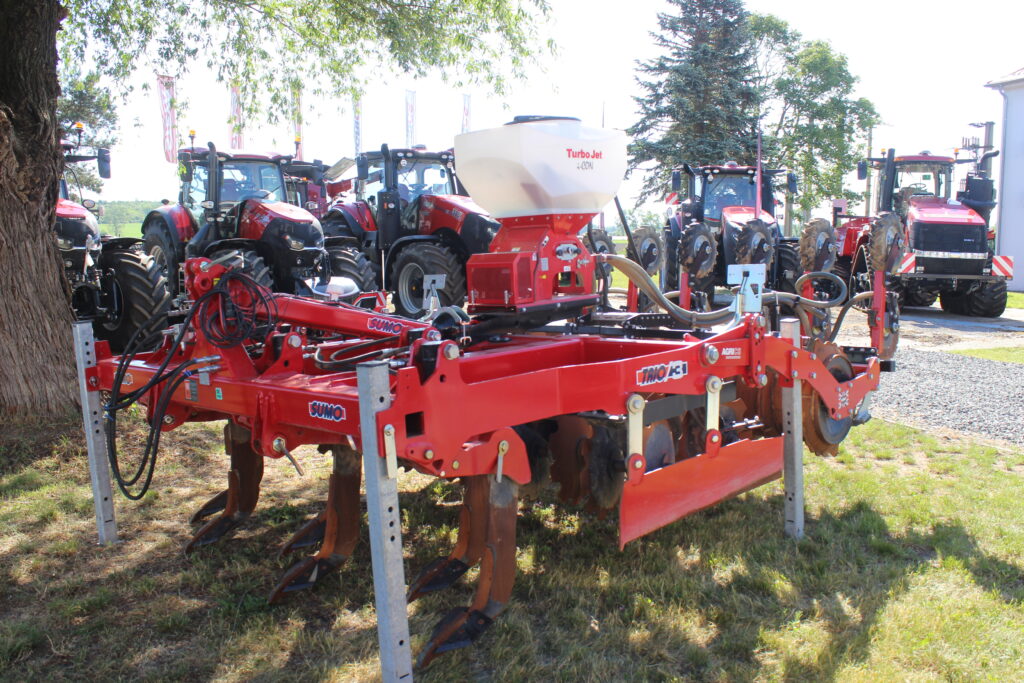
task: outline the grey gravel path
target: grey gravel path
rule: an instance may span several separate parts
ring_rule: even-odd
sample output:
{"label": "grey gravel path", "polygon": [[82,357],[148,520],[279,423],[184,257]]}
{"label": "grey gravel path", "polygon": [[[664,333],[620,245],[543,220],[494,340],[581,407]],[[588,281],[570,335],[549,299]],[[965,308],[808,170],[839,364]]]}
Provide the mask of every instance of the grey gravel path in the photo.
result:
{"label": "grey gravel path", "polygon": [[920,427],[939,426],[1024,445],[1024,364],[993,361],[937,351],[929,351],[901,347],[896,354],[897,372],[883,374],[881,386],[872,403],[872,414],[876,417]]}

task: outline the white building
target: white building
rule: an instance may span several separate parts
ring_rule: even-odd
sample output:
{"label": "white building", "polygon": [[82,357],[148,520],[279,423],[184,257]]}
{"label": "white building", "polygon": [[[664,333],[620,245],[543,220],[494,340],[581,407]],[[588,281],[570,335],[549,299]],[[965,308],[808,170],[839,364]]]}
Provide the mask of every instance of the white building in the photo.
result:
{"label": "white building", "polygon": [[1024,67],[1014,72],[985,84],[1002,92],[1004,100],[1002,129],[1003,133],[1000,154],[996,161],[1001,164],[998,197],[999,226],[996,244],[996,253],[1015,257],[1014,279],[1007,284],[1011,291],[1024,291]]}

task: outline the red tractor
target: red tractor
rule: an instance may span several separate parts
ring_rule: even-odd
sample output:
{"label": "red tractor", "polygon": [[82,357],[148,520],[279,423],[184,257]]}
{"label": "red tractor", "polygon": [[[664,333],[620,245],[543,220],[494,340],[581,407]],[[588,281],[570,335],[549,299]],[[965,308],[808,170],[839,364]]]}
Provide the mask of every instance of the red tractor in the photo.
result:
{"label": "red tractor", "polygon": [[461,305],[466,297],[465,265],[471,255],[486,252],[500,225],[469,197],[455,174],[453,152],[429,152],[422,149],[391,149],[385,144],[380,151],[360,154],[356,161],[357,173],[354,181],[355,201],[336,201],[322,218],[324,231],[328,238],[344,238],[348,246],[330,249],[333,271],[342,270],[365,289],[383,289],[393,292],[396,311],[403,316],[418,318],[426,312],[424,284],[427,275],[445,275],[444,285],[437,290],[441,305]]}
{"label": "red tractor", "polygon": [[[64,176],[60,181],[56,212],[55,234],[66,278],[71,288],[73,309],[78,320],[92,319],[96,337],[108,341],[115,352],[123,350],[135,334],[142,329],[140,343],[150,332],[158,332],[167,326],[167,314],[170,302],[165,279],[156,264],[141,248],[141,240],[134,238],[119,238],[100,234],[98,223],[92,212],[97,208],[94,200],[84,199],[79,203],[71,200],[67,180]],[[110,178],[110,155],[108,149],[98,149],[91,155],[78,153],[78,145],[65,140],[62,145],[68,164],[96,160],[100,178]],[[74,177],[73,166],[67,170]]]}
{"label": "red tractor", "polygon": [[218,152],[210,142],[207,149],[193,147],[179,150],[179,171],[181,186],[178,204],[161,207],[150,212],[142,225],[146,250],[166,272],[172,294],[176,296],[180,290],[180,267],[185,258],[204,256],[214,258],[242,258],[246,272],[264,286],[284,293],[313,294],[307,281],[314,278],[323,280],[329,275],[323,233],[318,219],[305,209],[288,203],[283,169],[291,157],[271,157],[253,154]]}
{"label": "red tractor", "polygon": [[[835,259],[835,240],[831,225],[820,219],[808,221],[800,238],[785,238],[776,218],[775,179],[785,175],[788,193],[797,193],[797,176],[783,169],[763,169],[759,166],[741,166],[732,161],[725,164],[694,167],[687,165],[672,174],[672,191],[683,198],[665,226],[666,258],[660,284],[665,292],[680,286],[680,263],[689,277],[692,290],[706,292],[710,298],[716,285],[726,285],[727,266],[734,264],[765,264],[767,268],[767,285],[774,290],[795,292],[795,281],[805,272],[829,271]],[[686,187],[681,186],[684,172],[687,180]]]}
{"label": "red tractor", "polygon": [[[869,159],[858,164],[858,177],[867,179],[868,165],[877,170],[875,216],[854,216],[835,211],[837,232],[841,247],[835,270],[849,281],[851,294],[871,289],[873,270],[883,269],[892,275],[892,289],[899,293],[902,305],[929,306],[939,297],[943,310],[957,314],[986,317],[1000,317],[1006,306],[1006,279],[1012,277],[1013,258],[995,255],[990,245],[989,216],[995,205],[995,192],[985,164],[996,152],[985,155],[979,160],[962,160],[923,152],[917,155],[898,156],[890,148],[885,157]],[[955,163],[976,162],[976,168],[969,173],[955,199],[951,197]],[[871,234],[885,240],[885,244],[872,245]],[[878,229],[873,233],[867,228],[873,225]]]}

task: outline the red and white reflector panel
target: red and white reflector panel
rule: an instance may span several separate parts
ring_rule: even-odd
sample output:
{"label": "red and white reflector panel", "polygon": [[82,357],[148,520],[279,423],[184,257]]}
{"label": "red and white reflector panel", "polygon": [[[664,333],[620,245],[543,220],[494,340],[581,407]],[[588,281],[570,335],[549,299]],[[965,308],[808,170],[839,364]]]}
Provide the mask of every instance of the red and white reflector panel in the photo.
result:
{"label": "red and white reflector panel", "polygon": [[992,265],[992,274],[1002,277],[1009,278],[1013,278],[1014,256],[1006,256],[999,255],[993,256]]}
{"label": "red and white reflector panel", "polygon": [[665,201],[665,205],[674,205],[680,203],[679,197],[677,192],[671,192],[666,196]]}
{"label": "red and white reflector panel", "polygon": [[910,274],[914,273],[916,266],[916,255],[913,253],[907,253],[903,258],[899,266],[898,273],[901,274]]}

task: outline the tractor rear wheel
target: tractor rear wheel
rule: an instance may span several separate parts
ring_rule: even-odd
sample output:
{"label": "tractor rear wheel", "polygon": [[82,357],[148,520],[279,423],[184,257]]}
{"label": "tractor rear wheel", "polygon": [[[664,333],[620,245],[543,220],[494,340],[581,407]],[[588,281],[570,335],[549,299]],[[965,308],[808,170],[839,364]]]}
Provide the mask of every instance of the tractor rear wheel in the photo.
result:
{"label": "tractor rear wheel", "polygon": [[445,275],[445,286],[437,291],[441,306],[462,306],[466,296],[466,283],[464,267],[455,254],[442,244],[430,242],[413,242],[400,251],[395,260],[390,281],[394,289],[393,303],[398,314],[410,318],[420,318],[426,313],[428,303],[425,299],[427,293],[424,286],[425,277],[431,275]]}
{"label": "tractor rear wheel", "polygon": [[902,302],[904,306],[925,307],[929,307],[934,304],[938,296],[937,292],[913,286],[908,286],[903,289],[903,293]]}
{"label": "tractor rear wheel", "polygon": [[802,276],[801,257],[796,246],[792,243],[782,242],[776,246],[775,257],[777,261],[777,280],[771,285],[777,291],[799,294],[796,289],[796,281]]}
{"label": "tractor rear wheel", "polygon": [[225,267],[240,271],[251,278],[259,285],[267,289],[274,290],[274,281],[270,269],[262,258],[253,250],[221,250],[214,252],[208,257],[212,260],[216,260],[230,253],[231,257],[222,262]]}
{"label": "tractor rear wheel", "polygon": [[164,227],[158,224],[151,223],[143,228],[144,242],[144,249],[153,259],[157,267],[167,280],[167,288],[172,298],[178,296],[179,282],[179,261],[175,245]]}
{"label": "tractor rear wheel", "polygon": [[[154,260],[147,254],[129,250],[112,250],[101,253],[101,288],[103,292],[107,311],[105,316],[95,321],[94,328],[99,338],[107,340],[115,354],[124,350],[138,331],[137,344],[167,327],[167,318],[171,299],[167,287],[166,279]],[[140,348],[152,348],[156,343],[152,341]]]}
{"label": "tractor rear wheel", "polygon": [[376,273],[370,261],[362,251],[354,247],[337,246],[326,248],[330,261],[330,268],[331,276],[347,277],[355,282],[361,292],[375,291],[377,287],[377,278]]}
{"label": "tractor rear wheel", "polygon": [[956,291],[952,292],[942,292],[939,297],[940,305],[943,311],[949,313],[957,315],[968,315],[967,310],[967,295]]}
{"label": "tractor rear wheel", "polygon": [[997,318],[1003,315],[1007,302],[1007,295],[1006,282],[1000,279],[982,284],[976,289],[967,295],[965,302],[966,314],[977,317]]}

